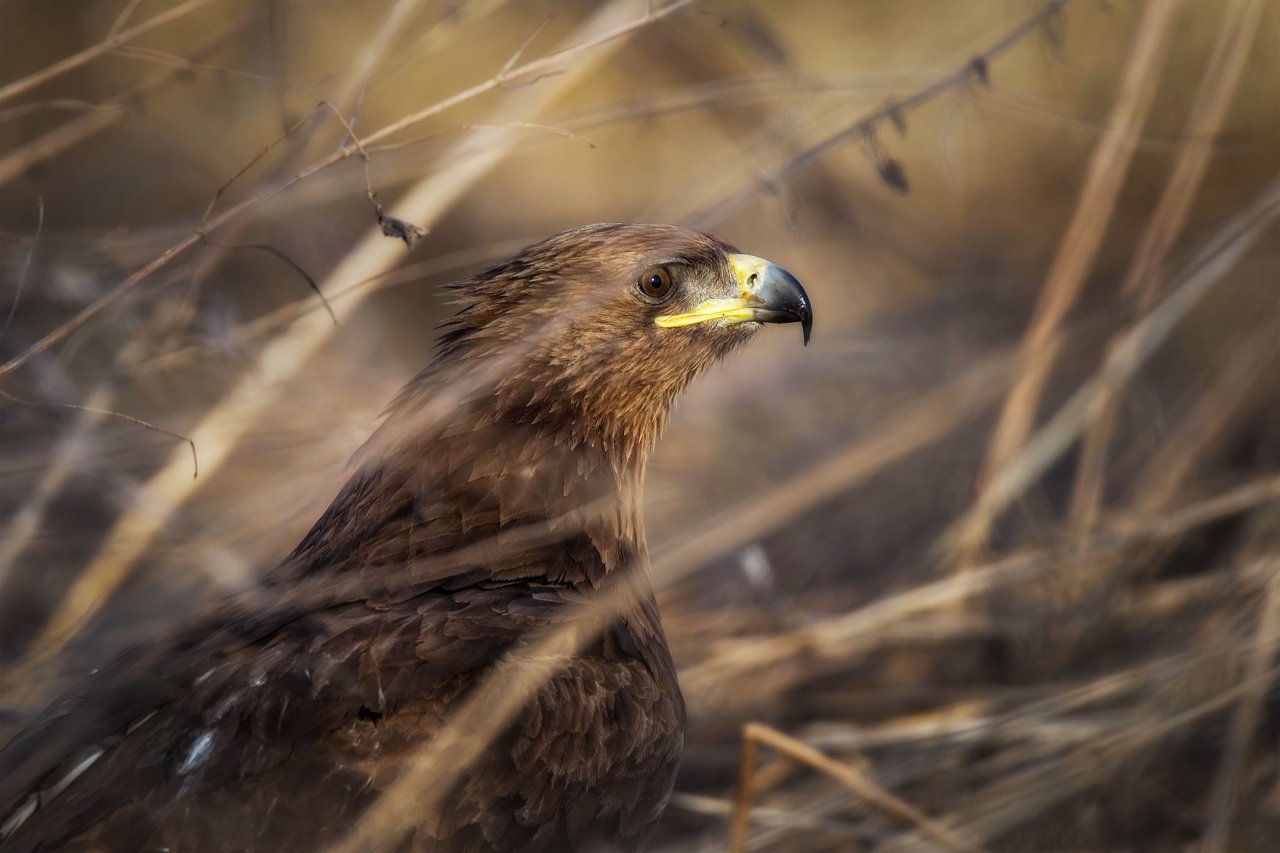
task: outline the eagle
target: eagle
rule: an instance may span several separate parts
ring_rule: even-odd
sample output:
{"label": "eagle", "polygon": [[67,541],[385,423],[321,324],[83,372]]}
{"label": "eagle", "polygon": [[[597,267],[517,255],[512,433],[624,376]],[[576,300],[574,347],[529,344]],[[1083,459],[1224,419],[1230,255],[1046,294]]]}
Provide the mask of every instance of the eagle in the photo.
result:
{"label": "eagle", "polygon": [[[597,614],[585,642],[528,694],[518,712],[464,766],[452,767],[447,795],[400,826],[385,849],[428,851],[634,850],[642,847],[670,797],[684,739],[685,708],[650,582],[642,515],[645,466],[677,397],[697,374],[749,339],[765,323],[800,323],[808,344],[812,322],[811,301],[794,275],[709,235],[673,226],[610,222],[561,232],[452,287],[459,309],[443,326],[432,360],[392,401],[376,431],[352,458],[350,479],[295,549],[250,589],[211,605],[160,639],[126,651],[56,702],[0,751],[0,851],[313,851],[339,843],[399,779],[486,678],[503,678],[508,661],[552,628]],[[601,619],[590,603],[611,589],[619,601]]]}

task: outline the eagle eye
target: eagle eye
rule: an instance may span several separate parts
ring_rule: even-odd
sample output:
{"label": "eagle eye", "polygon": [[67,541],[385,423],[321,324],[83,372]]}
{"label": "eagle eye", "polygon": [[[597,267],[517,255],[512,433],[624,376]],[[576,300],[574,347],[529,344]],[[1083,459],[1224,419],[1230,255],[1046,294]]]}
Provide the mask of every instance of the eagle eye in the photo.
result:
{"label": "eagle eye", "polygon": [[670,293],[674,282],[670,270],[663,266],[656,266],[645,271],[640,277],[637,284],[639,291],[645,299],[652,301],[664,300]]}

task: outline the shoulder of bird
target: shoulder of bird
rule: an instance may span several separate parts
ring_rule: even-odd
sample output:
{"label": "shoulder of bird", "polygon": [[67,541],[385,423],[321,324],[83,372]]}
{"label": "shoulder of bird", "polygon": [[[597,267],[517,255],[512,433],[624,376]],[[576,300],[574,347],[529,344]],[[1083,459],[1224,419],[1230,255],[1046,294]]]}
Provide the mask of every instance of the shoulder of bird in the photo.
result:
{"label": "shoulder of bird", "polygon": [[633,585],[576,656],[566,657],[509,725],[459,773],[447,806],[402,827],[398,842],[414,849],[556,849],[583,839],[638,846],[666,804],[683,740],[684,707],[651,590],[640,510],[644,464],[675,399],[697,372],[742,342],[765,321],[811,323],[809,299],[791,275],[709,236],[668,226],[610,224],[565,231],[454,287],[460,308],[444,330],[435,359],[394,399],[377,431],[356,455],[351,479],[297,547],[254,588],[210,607],[162,640],[127,651],[52,706],[0,751],[0,849],[311,849],[342,839],[484,677],[504,678],[514,652],[552,626],[589,618],[596,596],[625,577]]}

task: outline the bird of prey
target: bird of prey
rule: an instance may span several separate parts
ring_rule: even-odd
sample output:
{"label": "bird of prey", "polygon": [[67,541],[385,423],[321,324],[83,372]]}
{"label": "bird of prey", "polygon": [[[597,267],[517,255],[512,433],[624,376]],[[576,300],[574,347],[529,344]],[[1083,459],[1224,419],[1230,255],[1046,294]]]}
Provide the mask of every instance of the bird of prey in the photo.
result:
{"label": "bird of prey", "polygon": [[431,363],[395,397],[378,429],[354,457],[352,476],[299,545],[253,589],[212,606],[163,639],[128,651],[57,702],[0,752],[0,851],[314,851],[342,841],[487,678],[503,678],[511,658],[547,630],[591,614],[593,598],[612,588],[618,603],[464,766],[452,767],[448,794],[398,826],[386,849],[433,851],[631,850],[641,848],[670,796],[683,742],[686,713],[649,580],[641,511],[644,468],[676,397],[700,371],[752,336],[762,323],[800,322],[807,343],[812,321],[810,300],[792,274],[706,234],[660,225],[600,224],[560,233],[453,287],[461,309],[447,322]]}

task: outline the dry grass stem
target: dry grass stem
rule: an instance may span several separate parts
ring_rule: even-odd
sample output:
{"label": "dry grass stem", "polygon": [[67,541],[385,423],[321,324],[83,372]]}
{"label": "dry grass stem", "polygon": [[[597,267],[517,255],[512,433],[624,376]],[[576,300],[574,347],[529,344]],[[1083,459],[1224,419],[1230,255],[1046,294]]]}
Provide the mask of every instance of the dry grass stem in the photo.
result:
{"label": "dry grass stem", "polygon": [[[1189,116],[1180,153],[1157,208],[1135,250],[1121,290],[1134,299],[1138,317],[1148,311],[1157,294],[1161,270],[1177,236],[1181,232],[1208,165],[1213,146],[1235,92],[1265,4],[1259,0],[1237,0],[1227,7],[1214,48]],[[1095,525],[1101,508],[1105,470],[1122,388],[1106,385],[1095,407],[1084,440],[1072,498],[1071,515],[1077,528],[1085,531]]]}
{"label": "dry grass stem", "polygon": [[[1219,283],[1280,215],[1280,178],[1264,189],[1252,206],[1228,223],[1192,263],[1171,294],[1156,308],[1134,325],[1108,354],[1098,373],[1078,390],[1033,437],[1023,443],[992,473],[971,509],[953,527],[946,539],[949,548],[961,556],[963,565],[979,543],[985,543],[992,521],[1030,486],[1076,441],[1108,387],[1123,386],[1215,284]],[[1010,412],[1011,394],[1004,411]]]}
{"label": "dry grass stem", "polygon": [[1131,53],[1107,126],[1094,151],[1074,215],[1061,242],[1023,342],[1024,366],[1002,409],[980,477],[978,511],[974,512],[959,536],[959,567],[968,569],[984,548],[997,511],[1007,502],[988,497],[997,481],[1010,481],[1006,473],[1033,424],[1045,382],[1057,354],[1056,334],[1079,294],[1103,240],[1147,114],[1154,97],[1173,28],[1181,5],[1180,0],[1146,5]]}
{"label": "dry grass stem", "polygon": [[1214,788],[1210,809],[1210,822],[1200,849],[1206,853],[1223,853],[1230,849],[1230,838],[1236,806],[1241,794],[1241,780],[1258,724],[1262,716],[1265,695],[1273,685],[1269,676],[1280,640],[1280,561],[1273,561],[1263,569],[1271,577],[1261,603],[1254,645],[1246,667],[1244,681],[1249,687],[1242,696],[1232,721],[1226,749]]}
{"label": "dry grass stem", "polygon": [[874,806],[903,821],[919,828],[921,832],[940,843],[947,849],[959,851],[975,851],[981,849],[964,841],[944,826],[933,820],[852,766],[832,759],[808,744],[761,723],[748,723],[743,730],[743,758],[742,781],[733,819],[734,832],[730,845],[731,853],[746,853],[745,831],[751,808],[751,776],[754,771],[755,750],[748,751],[748,743],[763,744],[834,779]]}

